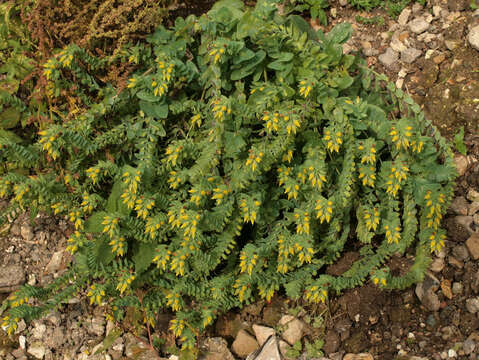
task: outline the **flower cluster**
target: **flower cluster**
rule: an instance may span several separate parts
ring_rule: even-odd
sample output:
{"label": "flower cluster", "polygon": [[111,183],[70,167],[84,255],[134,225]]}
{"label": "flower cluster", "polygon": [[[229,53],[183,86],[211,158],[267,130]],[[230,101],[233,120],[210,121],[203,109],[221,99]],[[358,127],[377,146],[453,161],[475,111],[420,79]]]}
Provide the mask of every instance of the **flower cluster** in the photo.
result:
{"label": "flower cluster", "polygon": [[126,274],[122,275],[120,280],[117,285],[116,289],[122,294],[130,285],[135,278],[135,275],[134,275],[128,273],[124,273]]}
{"label": "flower cluster", "polygon": [[153,217],[149,217],[146,222],[145,229],[145,233],[151,235],[149,236],[153,239],[157,236],[157,232],[165,223],[165,221],[161,218],[157,216]]}
{"label": "flower cluster", "polygon": [[250,275],[252,274],[254,268],[257,264],[259,256],[259,255],[254,252],[243,250],[240,254],[240,272],[242,273],[247,272],[249,276]]}
{"label": "flower cluster", "polygon": [[109,243],[110,246],[112,246],[112,252],[116,254],[118,256],[122,256],[125,254],[126,248],[126,241],[124,237],[120,236],[120,237],[113,238]]}
{"label": "flower cluster", "polygon": [[9,194],[11,182],[7,179],[0,179],[0,197],[5,197]]}
{"label": "flower cluster", "polygon": [[68,251],[73,255],[77,250],[83,246],[86,241],[86,240],[85,236],[78,231],[75,231],[69,238],[67,241],[68,245],[66,249]]}
{"label": "flower cluster", "polygon": [[445,245],[444,241],[446,237],[444,231],[437,229],[439,230],[429,230],[430,232],[428,238],[430,242],[430,246],[431,252],[437,251],[439,252]]}
{"label": "flower cluster", "polygon": [[395,143],[396,147],[398,150],[402,148],[406,151],[411,145],[411,138],[413,135],[413,129],[407,121],[401,121],[392,126],[389,134],[393,143]]}
{"label": "flower cluster", "polygon": [[376,178],[376,169],[374,166],[366,165],[360,165],[358,169],[359,170],[359,174],[358,178],[362,180],[362,184],[363,186],[367,186],[374,187]]}
{"label": "flower cluster", "polygon": [[159,245],[156,249],[156,254],[154,258],[153,257],[153,262],[156,263],[157,267],[163,271],[166,271],[167,266],[167,262],[170,260],[171,252],[165,245]]}
{"label": "flower cluster", "polygon": [[46,151],[51,156],[53,160],[55,160],[60,156],[60,152],[56,149],[53,147],[54,143],[54,142],[57,138],[57,136],[48,132],[44,130],[45,131],[40,131],[39,134],[41,136],[39,140],[40,144],[42,144],[42,149]]}
{"label": "flower cluster", "polygon": [[240,208],[242,213],[244,223],[251,222],[251,225],[255,223],[260,206],[261,206],[261,202],[257,200],[255,200],[249,197],[240,200],[239,205]]}
{"label": "flower cluster", "polygon": [[179,311],[184,305],[183,300],[180,294],[175,292],[169,292],[166,296],[167,302],[167,306],[169,306],[175,311]]}
{"label": "flower cluster", "polygon": [[439,191],[434,193],[430,190],[428,190],[425,195],[424,199],[426,203],[426,210],[425,210],[427,221],[427,227],[429,228],[438,229],[443,216],[443,207],[445,203],[445,195]]}
{"label": "flower cluster", "polygon": [[105,291],[104,286],[95,284],[94,284],[90,286],[90,290],[88,291],[87,296],[89,297],[91,305],[95,303],[100,306],[102,303],[102,301],[106,294]]}
{"label": "flower cluster", "polygon": [[299,93],[300,95],[305,97],[306,98],[307,98],[313,87],[311,83],[306,81],[307,80],[302,80],[298,83],[300,84]]}
{"label": "flower cluster", "polygon": [[294,215],[295,220],[296,224],[296,232],[299,234],[304,234],[302,233],[309,234],[310,232],[310,216],[308,211],[304,211],[299,209],[296,209]]}
{"label": "flower cluster", "polygon": [[331,152],[339,152],[340,146],[341,146],[343,142],[342,137],[343,135],[341,131],[337,130],[336,131],[333,127],[329,127],[324,130],[324,134],[323,139],[326,143],[327,145],[327,149]]}
{"label": "flower cluster", "polygon": [[210,58],[213,59],[214,64],[217,64],[220,60],[223,54],[225,53],[226,45],[223,45],[223,47],[219,47],[215,42],[212,46],[213,48],[209,53]]}
{"label": "flower cluster", "polygon": [[262,160],[265,154],[261,151],[255,150],[250,150],[249,155],[246,161],[246,166],[251,168],[252,171],[255,171],[258,167]]}
{"label": "flower cluster", "polygon": [[320,199],[316,200],[316,204],[315,209],[317,211],[316,216],[317,219],[319,219],[322,224],[325,220],[328,224],[330,222],[333,212],[333,204],[332,200],[329,200],[323,197],[320,197]]}
{"label": "flower cluster", "polygon": [[84,220],[82,217],[82,212],[79,210],[74,210],[69,213],[69,221],[74,224],[75,229],[78,230],[82,230],[84,227]]}
{"label": "flower cluster", "polygon": [[406,165],[402,164],[397,165],[393,164],[391,168],[391,172],[388,176],[388,180],[386,182],[387,187],[386,192],[394,197],[396,196],[398,192],[401,187],[402,182],[406,180],[409,169]]}
{"label": "flower cluster", "polygon": [[108,236],[112,239],[115,237],[119,236],[120,229],[119,226],[119,219],[120,218],[108,215],[103,218],[102,225],[104,225],[103,232],[104,233],[108,234]]}
{"label": "flower cluster", "polygon": [[138,170],[131,172],[127,171],[123,173],[122,177],[123,179],[123,183],[127,186],[121,196],[123,203],[127,205],[129,209],[133,209],[136,203],[137,198],[138,186],[141,181],[141,172]]}
{"label": "flower cluster", "polygon": [[365,222],[366,226],[369,231],[374,230],[372,231],[376,231],[380,221],[380,215],[377,207],[372,208],[374,209],[364,209],[363,212],[363,218]]}
{"label": "flower cluster", "polygon": [[316,303],[325,303],[328,294],[327,290],[321,287],[316,285],[308,286],[305,292],[305,299],[311,302]]}
{"label": "flower cluster", "polygon": [[216,121],[221,122],[224,120],[225,116],[231,114],[231,108],[229,104],[223,99],[216,99],[212,101],[212,104],[213,116]]}
{"label": "flower cluster", "polygon": [[154,200],[150,198],[145,198],[144,196],[140,196],[136,201],[135,211],[137,211],[137,217],[142,217],[140,218],[145,219],[147,218],[150,211],[151,211],[155,204]]}
{"label": "flower cluster", "polygon": [[394,224],[384,225],[385,233],[387,242],[391,244],[391,243],[395,243],[397,244],[401,238],[401,228],[398,221],[395,221]]}

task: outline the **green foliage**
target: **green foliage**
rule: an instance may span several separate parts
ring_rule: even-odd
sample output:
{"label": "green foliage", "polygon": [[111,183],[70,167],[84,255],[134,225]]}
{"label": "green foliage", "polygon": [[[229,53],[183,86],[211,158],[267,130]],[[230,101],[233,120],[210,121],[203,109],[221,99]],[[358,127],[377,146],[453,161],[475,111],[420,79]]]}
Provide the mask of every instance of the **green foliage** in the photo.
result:
{"label": "green foliage", "polygon": [[[52,97],[68,90],[85,99],[88,109],[71,114],[60,108],[40,131],[31,146],[1,138],[2,159],[15,162],[31,171],[29,175],[11,172],[0,178],[0,195],[11,198],[11,208],[48,211],[67,216],[76,230],[68,241],[68,250],[77,255],[71,273],[47,288],[24,287],[3,305],[9,310],[3,324],[13,331],[19,318],[38,316],[75,293],[85,293],[92,304],[108,303],[116,320],[124,319],[126,308],[136,308],[151,325],[159,308],[170,307],[176,314],[170,328],[180,340],[183,349],[193,355],[196,335],[211,323],[218,313],[248,303],[258,297],[268,300],[279,291],[317,303],[338,292],[370,281],[384,288],[403,288],[422,279],[433,251],[442,248],[444,234],[439,225],[453,191],[455,172],[449,147],[411,98],[382,76],[369,70],[361,59],[342,53],[342,45],[353,32],[349,24],[339,24],[327,34],[313,31],[299,16],[279,17],[274,3],[264,0],[248,9],[238,0],[217,2],[207,16],[178,18],[170,31],[161,26],[143,42],[126,50],[125,59],[134,57],[137,67],[123,91],[108,83],[98,82],[92,75],[104,62],[76,46],[69,46],[45,64],[45,74],[51,83]],[[339,258],[347,244],[360,249],[360,258],[341,276],[325,275],[324,268]],[[392,255],[416,250],[415,264],[401,277],[390,272],[387,264]],[[38,298],[36,308],[19,303],[17,299]]]}
{"label": "green foliage", "polygon": [[[327,16],[326,11],[330,6],[329,0],[283,0],[282,3],[284,6],[287,13],[296,11],[309,13],[312,19],[319,19],[320,23],[327,26]],[[404,8],[410,4],[413,0],[348,0],[349,4],[360,10],[370,11],[376,8],[384,8],[390,16],[395,17],[399,15]],[[381,26],[384,21],[381,17],[374,17],[374,23],[379,23]],[[368,19],[360,16],[358,21],[366,23],[373,23]],[[425,6],[425,0],[415,0]]]}
{"label": "green foliage", "polygon": [[467,148],[465,144],[464,143],[464,127],[462,126],[457,134],[455,134],[454,139],[455,146],[456,150],[460,152],[461,154],[466,155],[467,153]]}

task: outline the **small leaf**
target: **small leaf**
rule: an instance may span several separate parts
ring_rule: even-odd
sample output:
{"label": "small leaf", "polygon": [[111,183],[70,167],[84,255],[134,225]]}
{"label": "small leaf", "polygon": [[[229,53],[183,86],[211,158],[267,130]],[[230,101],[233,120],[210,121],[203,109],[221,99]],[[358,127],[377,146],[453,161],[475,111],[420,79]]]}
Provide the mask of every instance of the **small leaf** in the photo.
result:
{"label": "small leaf", "polygon": [[341,23],[337,25],[332,29],[330,31],[326,36],[327,41],[333,43],[338,44],[342,44],[346,42],[351,36],[353,31],[352,27],[350,23]]}
{"label": "small leaf", "polygon": [[5,109],[0,113],[0,128],[7,129],[13,128],[13,127],[17,126],[20,120],[21,115],[20,111],[16,108],[12,107]]}
{"label": "small leaf", "polygon": [[104,219],[104,217],[108,215],[108,213],[104,211],[99,211],[101,212],[95,212],[86,220],[85,225],[85,232],[90,233],[100,233],[103,231],[103,227],[102,223]]}
{"label": "small leaf", "polygon": [[467,148],[465,144],[464,143],[464,126],[461,126],[460,130],[459,131],[454,137],[454,141],[456,149],[462,154],[465,155],[467,154]]}
{"label": "small leaf", "polygon": [[137,273],[141,273],[149,267],[152,262],[155,255],[156,244],[148,243],[140,243],[139,248],[135,255],[133,256],[133,260],[135,264],[135,270]]}

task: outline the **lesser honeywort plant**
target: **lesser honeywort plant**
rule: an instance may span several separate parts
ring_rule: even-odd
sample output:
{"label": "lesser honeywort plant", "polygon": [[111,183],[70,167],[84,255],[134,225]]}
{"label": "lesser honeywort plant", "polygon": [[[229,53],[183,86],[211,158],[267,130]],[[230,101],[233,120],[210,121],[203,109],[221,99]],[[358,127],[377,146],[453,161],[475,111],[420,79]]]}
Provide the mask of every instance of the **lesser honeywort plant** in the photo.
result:
{"label": "lesser honeywort plant", "polygon": [[[79,292],[85,292],[93,304],[108,304],[117,320],[122,319],[126,305],[141,309],[145,321],[154,325],[155,311],[167,306],[177,314],[170,326],[185,348],[193,348],[197,334],[211,323],[219,312],[250,302],[258,296],[268,300],[280,290],[289,296],[322,303],[330,294],[370,281],[386,289],[404,288],[421,279],[429,263],[431,252],[442,248],[444,233],[439,224],[453,192],[454,169],[449,148],[412,99],[381,75],[372,73],[357,56],[343,54],[341,46],[352,32],[349,24],[339,24],[327,34],[313,31],[299,16],[280,17],[272,0],[259,0],[255,8],[246,8],[240,0],[222,0],[203,17],[178,18],[170,31],[161,27],[144,42],[128,49],[130,61],[138,66],[122,92],[110,85],[90,81],[89,68],[94,69],[98,60],[73,45],[45,65],[53,93],[76,85],[78,94],[99,99],[67,122],[57,119],[39,131],[37,143],[28,147],[2,139],[2,157],[30,169],[30,175],[11,172],[0,179],[0,193],[12,199],[9,209],[49,210],[67,216],[76,229],[68,240],[68,250],[77,255],[70,271],[45,288],[25,286],[4,302],[4,325],[13,332],[19,319],[37,317]],[[347,245],[360,250],[360,258],[341,276],[324,275],[324,268],[338,259]],[[415,250],[415,262],[405,274],[392,274],[387,265],[390,256]],[[81,82],[75,85],[66,80],[72,71]]]}

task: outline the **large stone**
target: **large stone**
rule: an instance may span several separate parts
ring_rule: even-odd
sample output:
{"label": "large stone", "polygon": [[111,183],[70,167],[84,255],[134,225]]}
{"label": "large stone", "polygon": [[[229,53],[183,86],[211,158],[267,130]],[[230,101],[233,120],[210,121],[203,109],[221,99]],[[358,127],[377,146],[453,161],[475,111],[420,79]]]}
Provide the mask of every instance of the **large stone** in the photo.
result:
{"label": "large stone", "polygon": [[258,343],[253,336],[249,335],[245,330],[240,330],[237,335],[235,340],[232,345],[232,349],[235,354],[242,358],[246,358],[250,354],[255,351],[260,347]]}
{"label": "large stone", "polygon": [[34,237],[34,235],[33,230],[31,226],[27,224],[23,224],[21,227],[21,235],[25,241],[32,241]]}
{"label": "large stone", "polygon": [[394,66],[397,62],[399,57],[397,52],[392,49],[393,48],[388,47],[385,53],[381,54],[378,58],[380,62],[384,65],[389,68]]}
{"label": "large stone", "polygon": [[459,196],[455,198],[454,198],[452,202],[451,203],[450,208],[455,214],[464,216],[468,215],[468,210],[469,202],[463,196]]}
{"label": "large stone", "polygon": [[423,53],[419,50],[414,48],[407,48],[407,49],[401,52],[401,61],[405,62],[406,63],[412,63]]}
{"label": "large stone", "polygon": [[398,19],[397,20],[400,25],[404,26],[407,24],[409,17],[411,13],[411,11],[408,7],[404,8],[398,17]]}
{"label": "large stone", "polygon": [[60,269],[62,263],[63,255],[63,250],[54,253],[51,258],[45,269],[46,274],[47,273],[52,274],[56,272]]}
{"label": "large stone", "polygon": [[228,348],[228,345],[225,339],[218,337],[213,338],[207,338],[202,344],[201,348],[204,353],[198,360],[235,360]]}
{"label": "large stone", "polygon": [[430,289],[429,290],[425,292],[424,297],[423,295],[422,303],[425,307],[427,309],[430,311],[438,311],[440,308],[440,302],[437,294]]}
{"label": "large stone", "polygon": [[466,308],[470,313],[474,314],[478,312],[479,310],[479,298],[472,298],[466,300]]}
{"label": "large stone", "polygon": [[248,356],[246,360],[282,360],[279,348],[278,340],[277,340],[276,336],[272,336],[265,342],[264,346]]}
{"label": "large stone", "polygon": [[367,353],[363,353],[355,354],[349,353],[344,356],[343,360],[374,360],[373,356],[371,354]]}
{"label": "large stone", "polygon": [[323,349],[326,354],[328,354],[336,352],[339,348],[340,343],[340,339],[338,335],[335,331],[329,330],[326,334]]}
{"label": "large stone", "polygon": [[262,346],[270,336],[275,335],[275,330],[269,327],[262,326],[254,324],[252,328],[255,334],[255,336],[260,346]]}
{"label": "large stone", "polygon": [[37,342],[33,342],[28,348],[27,352],[35,358],[38,359],[43,359],[45,355],[46,351],[46,349],[42,342],[40,341],[35,341]]}
{"label": "large stone", "polygon": [[479,234],[477,233],[476,233],[471,236],[470,236],[466,242],[466,246],[474,260],[478,260],[479,258]]}
{"label": "large stone", "polygon": [[91,321],[91,322],[87,328],[87,330],[90,334],[98,336],[102,336],[104,334],[105,330],[105,319],[102,317],[94,317]]}
{"label": "large stone", "polygon": [[295,343],[301,339],[303,335],[304,323],[298,319],[290,315],[285,315],[280,319],[279,323],[284,329],[282,334],[282,338],[291,345],[295,344]]}
{"label": "large stone", "polygon": [[22,266],[18,265],[9,265],[5,266],[0,266],[0,293],[5,292],[10,292],[16,290],[20,286],[24,284],[26,280],[25,272]]}
{"label": "large stone", "polygon": [[479,50],[479,25],[474,27],[469,31],[468,38],[468,40],[472,47],[476,49],[477,50]]}
{"label": "large stone", "polygon": [[424,18],[420,17],[417,18],[409,22],[409,27],[411,31],[417,34],[420,34],[424,32],[428,29],[430,25]]}

